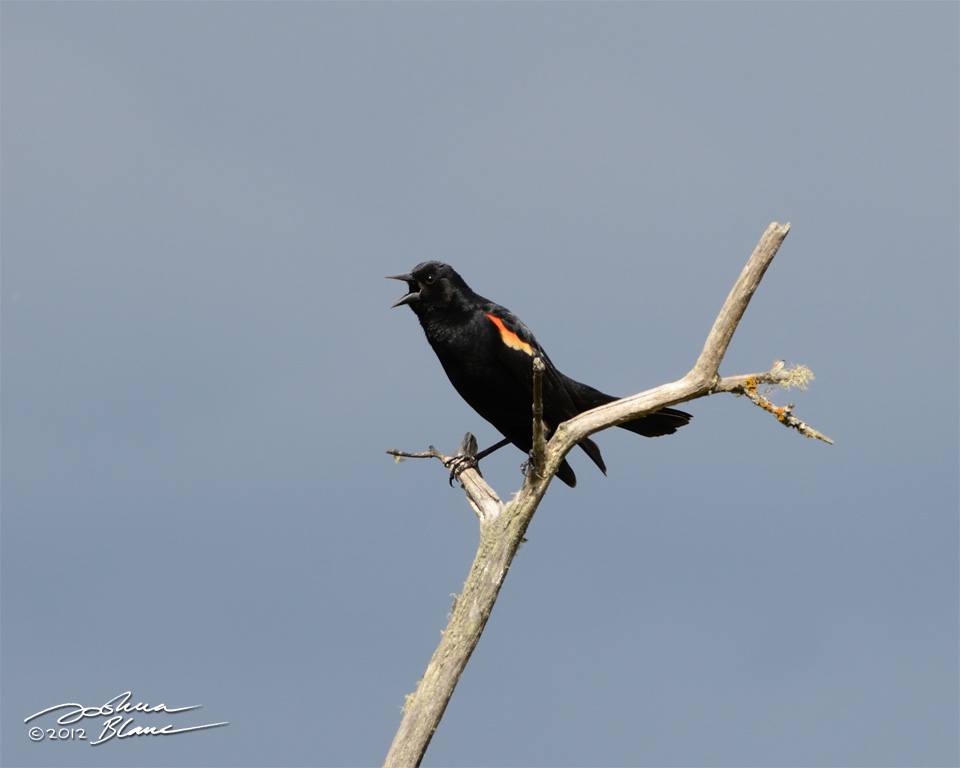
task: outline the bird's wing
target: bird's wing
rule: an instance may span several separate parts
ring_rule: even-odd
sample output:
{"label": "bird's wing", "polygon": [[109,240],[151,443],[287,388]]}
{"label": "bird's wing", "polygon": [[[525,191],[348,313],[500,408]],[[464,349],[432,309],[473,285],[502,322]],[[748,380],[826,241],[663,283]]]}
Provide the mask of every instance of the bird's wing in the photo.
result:
{"label": "bird's wing", "polygon": [[579,412],[566,388],[566,377],[557,370],[528,327],[513,314],[499,305],[490,305],[483,311],[501,342],[497,349],[499,358],[532,397],[534,357],[539,356],[544,364],[543,387],[544,413],[551,428],[555,428],[560,422],[573,417]]}
{"label": "bird's wing", "polygon": [[[542,384],[543,390],[544,419],[550,433],[562,422],[574,417],[583,410],[577,406],[567,385],[571,380],[558,371],[526,325],[505,308],[492,304],[483,311],[499,335],[501,343],[498,348],[498,356],[530,395],[532,404],[533,376],[533,358],[539,355],[544,365]],[[605,474],[606,469],[598,447],[592,440],[586,438],[579,443],[581,447]]]}

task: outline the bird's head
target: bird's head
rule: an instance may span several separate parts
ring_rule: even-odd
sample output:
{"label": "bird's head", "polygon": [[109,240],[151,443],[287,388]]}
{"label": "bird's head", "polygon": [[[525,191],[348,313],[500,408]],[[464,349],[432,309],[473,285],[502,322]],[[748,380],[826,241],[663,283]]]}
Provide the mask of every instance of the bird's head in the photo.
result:
{"label": "bird's head", "polygon": [[387,277],[406,282],[409,291],[390,307],[408,305],[419,315],[428,310],[452,310],[459,309],[462,302],[470,297],[472,293],[458,273],[447,264],[437,261],[428,261],[418,265],[408,273]]}

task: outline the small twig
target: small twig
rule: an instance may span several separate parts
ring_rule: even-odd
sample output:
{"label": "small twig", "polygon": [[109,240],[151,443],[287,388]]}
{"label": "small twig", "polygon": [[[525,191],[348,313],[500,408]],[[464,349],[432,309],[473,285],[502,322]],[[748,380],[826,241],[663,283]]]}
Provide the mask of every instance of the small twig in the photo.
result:
{"label": "small twig", "polygon": [[785,362],[781,360],[776,362],[768,372],[722,377],[717,380],[715,386],[711,389],[710,394],[718,392],[733,392],[741,387],[746,383],[751,381],[757,385],[769,385],[806,390],[808,383],[815,378],[811,370],[804,365],[794,365],[789,368],[785,368]]}
{"label": "small twig", "polygon": [[458,461],[463,460],[469,461],[477,456],[477,441],[472,433],[466,432],[461,442],[456,455],[452,456],[447,456],[431,445],[427,451],[414,453],[401,451],[396,449],[388,449],[386,453],[395,457],[395,461],[399,463],[406,458],[438,458],[449,469],[455,467]]}
{"label": "small twig", "polygon": [[758,391],[758,386],[766,384],[788,388],[794,386],[805,390],[808,382],[814,378],[808,367],[797,365],[786,369],[783,361],[778,361],[768,373],[724,378],[720,379],[714,389],[718,392],[729,392],[733,394],[746,396],[754,404],[777,417],[778,421],[787,427],[796,429],[804,436],[820,440],[833,445],[833,440],[791,414],[796,404],[790,403],[785,406],[779,407]]}
{"label": "small twig", "polygon": [[546,442],[543,421],[542,379],[545,366],[541,358],[537,355],[533,361],[533,426],[532,459],[535,478],[542,478],[545,460]]}
{"label": "small twig", "polygon": [[469,503],[478,517],[482,525],[496,518],[503,509],[503,504],[498,495],[486,482],[475,465],[468,464],[461,470],[457,468],[457,463],[463,460],[464,456],[473,456],[476,452],[476,438],[469,432],[464,435],[457,455],[447,456],[431,445],[426,452],[407,452],[389,448],[386,453],[393,456],[399,462],[407,458],[435,458],[440,460],[447,469],[452,469],[464,490]]}
{"label": "small twig", "polygon": [[436,458],[445,463],[452,458],[444,455],[433,446],[429,446],[429,450],[425,452],[406,452],[395,449],[388,449],[386,453],[393,456],[398,463],[407,458]]}

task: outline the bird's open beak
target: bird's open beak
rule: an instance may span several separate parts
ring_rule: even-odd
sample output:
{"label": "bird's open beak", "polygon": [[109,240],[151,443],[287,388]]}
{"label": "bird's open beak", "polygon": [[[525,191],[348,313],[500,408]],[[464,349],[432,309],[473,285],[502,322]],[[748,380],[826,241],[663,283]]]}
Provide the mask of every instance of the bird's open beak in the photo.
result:
{"label": "bird's open beak", "polygon": [[417,282],[410,273],[386,277],[390,279],[400,280],[406,282],[411,290],[396,302],[389,308],[393,308],[412,303],[420,299],[419,287]]}

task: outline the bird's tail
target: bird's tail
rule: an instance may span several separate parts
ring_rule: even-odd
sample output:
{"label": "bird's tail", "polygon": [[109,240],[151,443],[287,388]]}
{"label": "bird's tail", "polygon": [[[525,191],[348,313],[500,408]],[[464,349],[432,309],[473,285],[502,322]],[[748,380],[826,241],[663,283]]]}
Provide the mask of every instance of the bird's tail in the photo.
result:
{"label": "bird's tail", "polygon": [[562,481],[570,487],[575,487],[577,482],[575,474],[572,468],[566,460],[564,459],[557,471],[556,476]]}
{"label": "bird's tail", "polygon": [[[586,438],[578,444],[588,455],[600,469],[606,475],[606,468],[599,449],[596,443],[588,438]],[[575,487],[577,481],[574,471],[565,458],[559,468],[556,474],[558,478],[570,487]]]}

